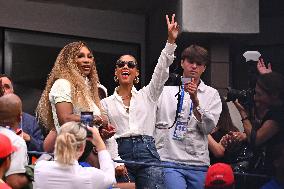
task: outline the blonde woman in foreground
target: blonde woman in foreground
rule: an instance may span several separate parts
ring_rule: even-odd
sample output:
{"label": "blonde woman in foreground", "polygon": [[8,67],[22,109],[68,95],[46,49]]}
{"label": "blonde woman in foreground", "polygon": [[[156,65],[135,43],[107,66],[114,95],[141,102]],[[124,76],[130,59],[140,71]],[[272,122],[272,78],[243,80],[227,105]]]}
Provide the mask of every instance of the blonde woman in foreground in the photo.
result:
{"label": "blonde woman in foreground", "polygon": [[111,185],[115,183],[115,173],[113,163],[104,143],[99,133],[97,128],[87,127],[92,132],[93,136],[90,140],[96,148],[98,154],[100,169],[92,167],[82,167],[77,163],[84,150],[86,142],[86,129],[80,123],[74,122],[66,122],[60,129],[59,134],[56,140],[55,149],[55,161],[39,161],[35,167],[35,188],[46,189],[52,188],[55,189],[75,189],[79,188],[90,189],[102,189],[111,187]]}

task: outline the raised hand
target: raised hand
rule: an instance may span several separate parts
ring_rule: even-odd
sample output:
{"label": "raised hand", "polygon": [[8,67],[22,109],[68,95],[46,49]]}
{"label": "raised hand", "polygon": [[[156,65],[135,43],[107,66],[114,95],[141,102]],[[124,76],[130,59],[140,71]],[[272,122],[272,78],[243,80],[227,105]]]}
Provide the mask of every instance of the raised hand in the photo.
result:
{"label": "raised hand", "polygon": [[179,27],[176,21],[175,20],[175,14],[173,14],[171,20],[169,19],[168,15],[166,15],[166,19],[168,28],[168,42],[172,44],[174,44],[179,32]]}
{"label": "raised hand", "polygon": [[260,75],[261,73],[261,75],[264,74],[272,72],[272,68],[270,63],[269,63],[267,68],[266,66],[262,58],[258,61],[257,65],[257,69]]}

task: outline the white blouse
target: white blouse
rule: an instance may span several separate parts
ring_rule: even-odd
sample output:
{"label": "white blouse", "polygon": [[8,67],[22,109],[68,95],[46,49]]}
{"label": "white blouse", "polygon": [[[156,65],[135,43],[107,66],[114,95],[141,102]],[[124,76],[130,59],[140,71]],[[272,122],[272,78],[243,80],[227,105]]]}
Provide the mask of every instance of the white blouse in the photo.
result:
{"label": "white blouse", "polygon": [[92,167],[83,167],[79,165],[77,161],[72,165],[63,165],[55,161],[47,161],[43,160],[38,162],[35,167],[35,179],[34,188],[37,189],[76,189],[80,188],[85,189],[107,189],[116,182],[115,177],[115,173],[113,165],[109,153],[105,150],[101,150],[103,151],[98,152],[98,156],[100,164],[100,169]]}
{"label": "white blouse", "polygon": [[156,116],[155,118],[156,105],[165,83],[169,76],[169,66],[172,64],[175,57],[174,52],[177,46],[174,44],[167,43],[165,47],[162,51],[149,84],[138,91],[133,87],[131,91],[132,95],[130,102],[130,106],[128,107],[125,106],[121,98],[115,91],[113,95],[102,100],[101,102],[103,106],[109,120],[112,125],[115,126],[116,130],[115,138],[143,135],[153,136],[155,126]]}
{"label": "white blouse", "polygon": [[[71,85],[69,81],[65,79],[57,79],[54,83],[49,94],[49,100],[51,104],[53,117],[54,123],[57,131],[58,133],[60,125],[59,124],[55,106],[57,102],[58,103],[63,102],[72,103],[71,89]],[[94,115],[101,115],[100,110],[97,106],[93,100],[86,96],[88,102]],[[79,107],[75,107],[73,103],[73,113],[77,115],[80,115],[81,111],[83,111],[85,110],[81,110]],[[87,87],[88,87],[87,83],[86,86]]]}

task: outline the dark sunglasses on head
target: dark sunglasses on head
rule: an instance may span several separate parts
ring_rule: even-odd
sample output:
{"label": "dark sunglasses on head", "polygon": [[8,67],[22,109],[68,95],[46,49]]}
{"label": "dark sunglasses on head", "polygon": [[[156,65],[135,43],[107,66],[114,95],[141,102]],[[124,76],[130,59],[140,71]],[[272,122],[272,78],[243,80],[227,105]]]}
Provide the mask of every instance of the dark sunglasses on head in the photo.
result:
{"label": "dark sunglasses on head", "polygon": [[116,64],[117,67],[120,68],[124,67],[126,64],[128,67],[128,68],[132,69],[136,67],[136,62],[134,61],[124,61],[118,60]]}

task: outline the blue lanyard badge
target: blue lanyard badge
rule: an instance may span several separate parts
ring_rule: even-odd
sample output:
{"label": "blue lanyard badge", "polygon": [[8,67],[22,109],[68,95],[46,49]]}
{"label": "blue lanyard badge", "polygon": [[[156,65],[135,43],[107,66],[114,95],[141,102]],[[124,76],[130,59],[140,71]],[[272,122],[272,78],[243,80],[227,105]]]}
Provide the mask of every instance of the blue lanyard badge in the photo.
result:
{"label": "blue lanyard badge", "polygon": [[189,113],[187,121],[180,121],[182,120],[181,113],[183,104],[184,96],[184,87],[182,84],[181,89],[181,93],[180,100],[178,108],[178,117],[176,125],[174,131],[173,135],[173,139],[176,140],[182,141],[185,137],[187,130],[188,121],[190,120],[192,114],[193,106],[192,102],[191,101]]}
{"label": "blue lanyard badge", "polygon": [[177,121],[173,135],[172,139],[173,138],[175,140],[182,141],[185,137],[187,130],[187,126],[188,122],[187,121],[185,122]]}

